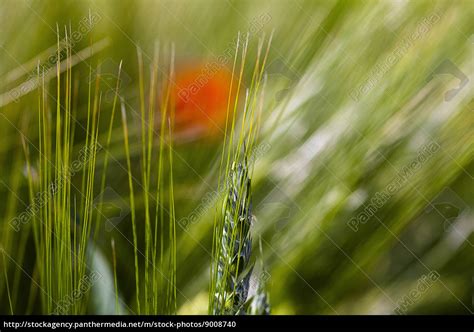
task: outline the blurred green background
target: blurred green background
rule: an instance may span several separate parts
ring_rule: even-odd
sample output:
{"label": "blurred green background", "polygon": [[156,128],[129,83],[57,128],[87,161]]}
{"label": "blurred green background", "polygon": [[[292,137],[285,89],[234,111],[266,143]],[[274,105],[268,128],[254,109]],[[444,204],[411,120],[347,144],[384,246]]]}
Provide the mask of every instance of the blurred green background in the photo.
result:
{"label": "blurred green background", "polygon": [[[240,31],[250,35],[249,63],[254,62],[258,38],[274,33],[266,70],[267,82],[261,132],[253,179],[254,240],[261,237],[273,314],[316,314],[469,313],[473,312],[474,176],[474,95],[472,85],[474,65],[473,1],[305,1],[293,0],[233,1],[229,0],[171,1],[63,1],[7,0],[0,3],[1,32],[0,37],[0,220],[2,248],[9,254],[8,277],[17,287],[15,313],[26,313],[35,251],[30,237],[14,232],[7,222],[25,209],[28,193],[24,172],[25,162],[19,134],[27,116],[31,121],[28,136],[34,143],[37,93],[15,89],[25,83],[38,62],[47,66],[55,52],[56,24],[63,30],[65,25],[78,32],[74,48],[76,53],[103,39],[106,47],[79,61],[72,70],[79,83],[77,121],[86,119],[89,70],[100,64],[103,72],[110,75],[110,87],[114,85],[119,62],[123,60],[122,94],[130,106],[138,108],[137,45],[143,49],[146,66],[150,65],[156,40],[166,51],[174,44],[177,64],[195,60],[210,62],[227,52]],[[175,200],[178,225],[177,281],[179,313],[207,313],[207,306],[212,229],[215,207],[208,199],[217,189],[217,170],[221,149],[219,141],[196,139],[175,142]],[[104,230],[98,238],[104,272],[111,269],[110,238],[116,239],[120,297],[133,308],[133,248],[118,232]],[[125,200],[116,226],[125,236],[132,234],[127,207],[127,178],[120,126],[116,126],[110,151],[114,157],[109,166],[108,186]],[[132,115],[131,143],[134,163],[139,169],[139,118]],[[0,277],[0,313],[9,312],[3,271]],[[104,120],[111,108],[110,91],[104,88]],[[92,297],[114,296],[95,287]],[[91,312],[109,312],[104,300]],[[384,192],[386,197],[378,207],[372,202]],[[251,66],[246,67],[244,83],[251,79]],[[138,222],[143,201],[137,193]],[[84,23],[90,15],[96,19],[91,26]],[[107,121],[102,122],[104,133],[98,140],[104,141]],[[80,130],[75,144],[82,146]],[[42,311],[33,304],[31,312]],[[54,78],[49,86],[54,91]]]}

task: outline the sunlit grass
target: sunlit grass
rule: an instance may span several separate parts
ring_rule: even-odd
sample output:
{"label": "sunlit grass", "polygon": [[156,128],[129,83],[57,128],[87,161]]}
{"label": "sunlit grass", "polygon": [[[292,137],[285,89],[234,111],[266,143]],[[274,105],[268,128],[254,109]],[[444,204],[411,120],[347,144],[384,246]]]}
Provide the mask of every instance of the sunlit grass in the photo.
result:
{"label": "sunlit grass", "polygon": [[[52,313],[97,266],[97,255],[106,257],[100,265],[112,278],[103,275],[94,285],[107,290],[105,295],[92,287],[65,309],[69,313],[132,313],[141,314],[214,313],[216,293],[222,295],[227,285],[218,284],[217,266],[224,221],[222,210],[227,182],[238,164],[247,158],[252,200],[252,256],[268,269],[268,289],[273,313],[393,313],[399,302],[429,269],[439,272],[441,279],[407,313],[469,313],[470,301],[469,249],[473,241],[472,216],[473,129],[472,104],[472,26],[468,0],[451,3],[440,1],[362,3],[354,1],[294,1],[290,7],[285,1],[241,2],[207,0],[203,2],[167,3],[78,3],[54,9],[42,4],[31,4],[37,13],[9,2],[2,3],[5,32],[1,37],[0,86],[0,190],[2,195],[0,233],[0,296],[2,313]],[[227,57],[225,69],[232,72],[227,103],[225,128],[213,128],[219,134],[210,139],[195,137],[184,141],[175,125],[174,74],[189,63],[212,63],[221,56]],[[426,160],[372,217],[355,231],[348,224],[416,158],[420,148],[433,141],[441,148]],[[71,49],[58,41],[70,40],[82,19],[92,13],[100,14],[101,20]],[[460,79],[448,73],[433,75],[447,59],[471,80],[452,100],[445,100],[446,92],[459,86]],[[125,212],[109,231],[103,229],[111,219],[104,191],[112,189]],[[78,170],[40,207],[35,202],[35,197],[71,169]],[[14,98],[12,91],[30,78],[29,71],[34,71],[35,86]],[[43,73],[43,66],[51,55],[63,54],[60,64]],[[423,30],[403,53],[398,47],[421,26]],[[35,204],[40,211],[24,222],[15,219]],[[377,65],[398,56],[383,74],[377,73]],[[105,297],[109,306],[97,307],[91,299]],[[355,99],[355,92],[366,81],[371,86]],[[242,234],[232,232],[230,244]],[[116,65],[112,71],[106,65],[109,59]],[[431,206],[452,207],[446,212]],[[88,157],[75,166],[86,150]],[[229,265],[222,270],[228,275],[232,273]],[[429,24],[432,14],[440,18]]]}

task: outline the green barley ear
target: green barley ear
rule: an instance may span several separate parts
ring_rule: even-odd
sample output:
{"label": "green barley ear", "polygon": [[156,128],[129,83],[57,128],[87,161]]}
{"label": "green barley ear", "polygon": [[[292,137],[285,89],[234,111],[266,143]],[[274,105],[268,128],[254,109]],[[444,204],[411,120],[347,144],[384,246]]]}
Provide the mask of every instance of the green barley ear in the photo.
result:
{"label": "green barley ear", "polygon": [[214,314],[239,314],[243,312],[243,306],[247,300],[250,278],[253,267],[253,265],[250,261],[252,241],[251,240],[250,230],[252,217],[251,192],[251,180],[249,176],[249,169],[247,159],[245,156],[242,162],[233,163],[229,173],[228,188],[227,192],[223,205],[223,217],[224,219],[219,254],[218,255],[218,266],[214,307]]}
{"label": "green barley ear", "polygon": [[[252,243],[250,231],[252,221],[251,172],[251,166],[248,160],[254,160],[251,154],[259,129],[264,87],[263,72],[272,37],[270,36],[265,54],[263,50],[264,40],[263,36],[259,41],[256,60],[249,89],[246,90],[245,100],[241,101],[243,108],[240,130],[236,128],[236,115],[239,103],[239,92],[233,102],[232,119],[229,115],[232,103],[230,97],[228,107],[228,118],[226,122],[224,145],[219,174],[219,192],[221,188],[221,174],[225,180],[223,187],[225,195],[223,202],[222,212],[217,214],[214,222],[213,261],[211,267],[211,279],[209,309],[209,313],[232,315],[246,313],[246,305],[248,298],[250,279],[254,265],[251,261],[251,251]],[[242,46],[240,68],[237,87],[241,86],[249,40],[248,33]],[[236,73],[236,65],[239,52],[240,38],[239,33],[232,74]]]}

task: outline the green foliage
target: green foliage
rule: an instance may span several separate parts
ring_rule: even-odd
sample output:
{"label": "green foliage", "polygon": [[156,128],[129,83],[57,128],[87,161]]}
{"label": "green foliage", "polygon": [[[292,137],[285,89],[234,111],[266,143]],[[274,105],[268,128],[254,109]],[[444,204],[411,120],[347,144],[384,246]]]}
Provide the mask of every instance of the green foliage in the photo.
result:
{"label": "green foliage", "polygon": [[[403,313],[471,313],[471,277],[474,151],[473,147],[472,32],[471,1],[387,1],[372,3],[357,1],[227,1],[215,0],[171,2],[163,1],[77,2],[61,1],[53,7],[47,2],[6,0],[0,6],[3,32],[0,36],[0,203],[0,313],[99,313],[165,314],[184,313],[236,313],[243,309],[252,314],[265,314],[271,298],[271,314],[397,313],[405,299],[427,276],[440,275]],[[228,101],[226,125],[214,139],[183,139],[174,122],[173,78],[176,70],[193,61],[213,64],[219,59],[232,74],[236,96]],[[267,273],[252,286],[252,277],[258,274],[253,259],[261,259]],[[263,254],[250,249],[251,238],[262,240]],[[110,307],[100,309],[92,299],[100,295]],[[245,294],[249,275],[251,292]],[[39,202],[38,193],[48,199]]]}

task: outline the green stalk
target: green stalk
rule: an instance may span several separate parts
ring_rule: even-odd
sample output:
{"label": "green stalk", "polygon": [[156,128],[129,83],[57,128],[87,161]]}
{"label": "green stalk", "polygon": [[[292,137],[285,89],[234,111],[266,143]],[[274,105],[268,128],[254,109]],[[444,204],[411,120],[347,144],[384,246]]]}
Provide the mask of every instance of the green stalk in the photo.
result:
{"label": "green stalk", "polygon": [[137,312],[139,315],[141,311],[140,309],[139,286],[139,278],[138,255],[137,238],[135,210],[134,194],[132,176],[130,157],[129,145],[128,134],[128,128],[127,123],[125,106],[123,98],[121,98],[121,106],[122,122],[124,139],[124,143],[127,163],[128,173],[128,178],[130,194],[130,203],[132,222],[133,240],[134,250],[135,272],[136,295],[137,307]]}

